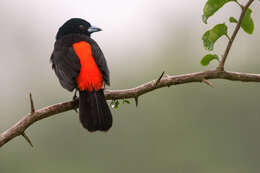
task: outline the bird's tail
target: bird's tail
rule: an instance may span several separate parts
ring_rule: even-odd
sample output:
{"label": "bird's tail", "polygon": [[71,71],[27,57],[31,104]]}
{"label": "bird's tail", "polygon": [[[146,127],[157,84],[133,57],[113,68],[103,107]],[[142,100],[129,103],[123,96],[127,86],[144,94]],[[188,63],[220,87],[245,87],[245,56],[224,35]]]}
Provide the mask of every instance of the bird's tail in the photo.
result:
{"label": "bird's tail", "polygon": [[82,123],[83,127],[87,129],[88,131],[93,132],[98,130],[101,131],[105,131],[109,130],[112,125],[112,115],[109,108],[104,96],[103,89],[96,91],[93,89],[94,90],[90,92],[88,91],[80,91],[79,94],[79,106],[80,122]]}

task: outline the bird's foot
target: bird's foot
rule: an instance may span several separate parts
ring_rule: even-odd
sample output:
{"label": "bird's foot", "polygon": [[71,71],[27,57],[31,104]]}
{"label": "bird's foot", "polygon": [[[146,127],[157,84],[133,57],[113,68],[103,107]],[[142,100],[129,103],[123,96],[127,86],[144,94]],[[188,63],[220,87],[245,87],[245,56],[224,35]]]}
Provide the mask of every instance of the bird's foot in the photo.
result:
{"label": "bird's foot", "polygon": [[[79,97],[77,95],[78,90],[76,88],[74,95],[72,99],[74,101],[79,99]],[[74,110],[77,114],[78,112],[77,108],[76,107]]]}

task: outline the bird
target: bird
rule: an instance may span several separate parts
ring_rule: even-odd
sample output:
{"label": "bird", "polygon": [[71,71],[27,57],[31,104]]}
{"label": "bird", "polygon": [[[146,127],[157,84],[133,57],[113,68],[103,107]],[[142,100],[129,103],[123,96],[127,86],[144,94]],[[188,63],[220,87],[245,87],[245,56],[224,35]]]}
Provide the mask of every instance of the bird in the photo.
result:
{"label": "bird", "polygon": [[113,120],[111,112],[104,95],[104,87],[110,85],[110,75],[108,65],[101,49],[95,40],[91,38],[91,34],[102,31],[100,28],[93,26],[87,21],[80,18],[71,18],[62,25],[58,30],[54,47],[50,60],[53,69],[62,87],[70,92],[75,91],[73,99],[77,99],[77,90],[79,93],[79,118],[82,125],[90,132],[101,131],[106,132],[111,128]]}

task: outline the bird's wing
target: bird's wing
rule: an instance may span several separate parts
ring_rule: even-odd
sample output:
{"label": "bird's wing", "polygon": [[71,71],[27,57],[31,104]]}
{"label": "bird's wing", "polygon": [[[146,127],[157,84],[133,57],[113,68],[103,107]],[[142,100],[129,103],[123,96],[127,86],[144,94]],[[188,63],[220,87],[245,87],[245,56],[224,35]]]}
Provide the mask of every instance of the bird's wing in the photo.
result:
{"label": "bird's wing", "polygon": [[80,61],[75,52],[73,48],[74,47],[62,47],[64,48],[60,48],[54,49],[54,50],[51,57],[52,67],[54,70],[59,80],[59,81],[63,87],[64,88],[70,91],[74,91],[72,90],[77,87],[76,79],[80,72],[81,64],[80,66]]}

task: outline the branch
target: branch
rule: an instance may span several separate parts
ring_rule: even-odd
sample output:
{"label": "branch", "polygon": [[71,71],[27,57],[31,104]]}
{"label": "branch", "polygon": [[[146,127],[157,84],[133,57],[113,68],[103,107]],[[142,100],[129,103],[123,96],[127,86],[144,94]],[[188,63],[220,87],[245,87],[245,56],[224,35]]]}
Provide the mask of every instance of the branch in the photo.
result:
{"label": "branch", "polygon": [[[247,10],[254,0],[249,0],[245,6],[242,6],[242,5],[238,3],[240,6],[242,10],[241,14],[239,18],[239,20],[231,37],[230,39],[228,36],[229,40],[228,44],[225,50],[225,52],[220,62],[218,67],[216,68],[220,71],[224,71],[224,67],[225,63],[226,60],[232,45],[237,34],[241,26],[242,21],[245,14]],[[237,2],[236,0],[235,2]]]}
{"label": "branch", "polygon": [[[212,70],[208,70],[210,71],[199,72],[179,75],[163,77],[159,77],[159,78],[131,89],[119,90],[105,90],[105,96],[107,100],[114,100],[121,99],[134,98],[135,99],[144,94],[163,87],[170,87],[168,86],[196,82],[204,82],[211,79],[223,79],[235,81],[250,82],[260,82],[260,74],[255,74],[243,73],[226,71]],[[77,108],[78,106],[78,100],[74,100],[53,105],[40,109],[34,111],[34,113],[29,113],[19,121],[7,130],[0,134],[0,147],[2,146],[12,139],[20,135],[24,136],[27,141],[32,145],[29,138],[25,135],[24,131],[35,122],[48,117]]]}
{"label": "branch", "polygon": [[[254,74],[234,72],[224,71],[224,65],[231,47],[236,36],[239,30],[244,16],[247,10],[254,0],[249,0],[245,6],[240,5],[242,11],[239,20],[230,39],[227,35],[229,41],[222,59],[219,65],[216,70],[212,70],[201,72],[171,76],[166,75],[166,77],[163,77],[164,71],[159,78],[131,89],[119,90],[105,90],[105,96],[107,100],[114,100],[121,99],[134,98],[137,106],[138,104],[138,97],[144,94],[163,87],[170,87],[168,86],[196,82],[203,82],[212,87],[214,86],[207,80],[214,79],[223,79],[235,81],[250,82],[260,82],[260,74]],[[28,136],[25,134],[25,130],[35,122],[53,115],[74,109],[78,108],[78,100],[71,101],[57,104],[50,106],[37,110],[35,110],[31,94],[30,95],[31,112],[7,130],[0,134],[0,147],[7,143],[9,141],[17,136],[22,135],[32,147],[32,143]]]}

